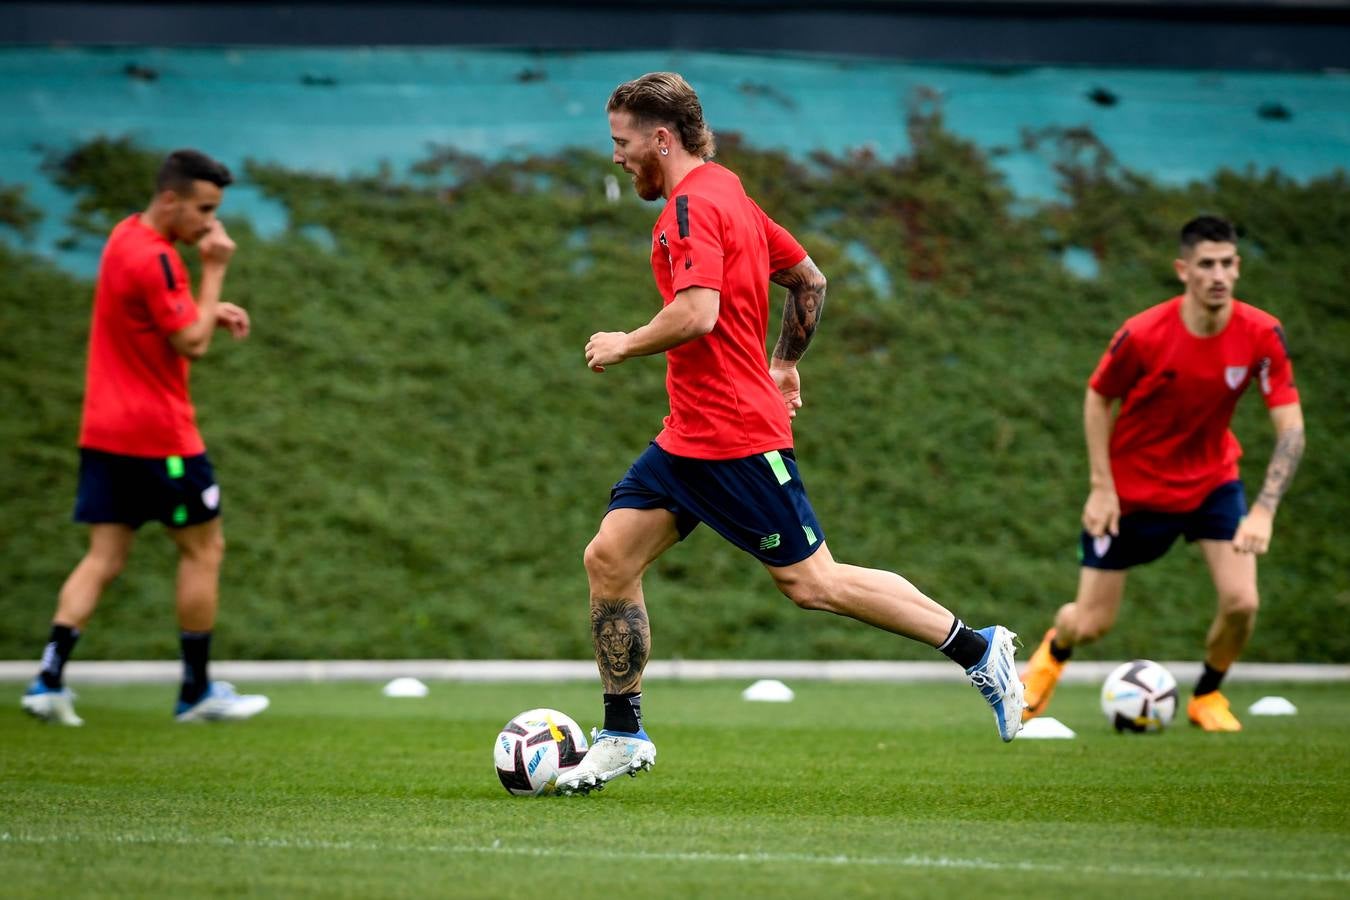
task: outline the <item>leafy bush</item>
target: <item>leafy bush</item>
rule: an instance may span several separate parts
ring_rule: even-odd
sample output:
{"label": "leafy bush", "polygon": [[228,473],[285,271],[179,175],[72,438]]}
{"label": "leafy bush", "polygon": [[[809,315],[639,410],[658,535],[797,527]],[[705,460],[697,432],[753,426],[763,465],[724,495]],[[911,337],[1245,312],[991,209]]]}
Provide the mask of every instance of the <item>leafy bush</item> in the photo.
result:
{"label": "leafy bush", "polygon": [[[227,220],[239,245],[226,296],[252,310],[256,335],[240,346],[219,339],[193,379],[200,421],[224,488],[228,550],[217,654],[223,657],[588,657],[584,548],[604,512],[608,489],[661,426],[664,367],[659,359],[636,360],[598,376],[584,368],[581,348],[593,331],[635,328],[658,310],[647,258],[655,205],[604,199],[609,160],[587,152],[492,163],[438,147],[407,176],[333,178],[251,163],[244,175],[290,210],[290,231],[264,241],[242,221]],[[1261,563],[1264,606],[1249,660],[1350,660],[1350,638],[1335,623],[1350,605],[1350,552],[1339,538],[1350,481],[1340,448],[1350,433],[1345,377],[1350,368],[1349,262],[1338,237],[1350,226],[1350,188],[1343,173],[1301,184],[1275,173],[1223,171],[1208,181],[1173,188],[1121,168],[1089,133],[1037,133],[1026,140],[1057,162],[1063,197],[1031,209],[1015,199],[986,154],[944,129],[939,109],[920,102],[910,116],[913,153],[889,160],[864,151],[799,161],[721,134],[721,155],[768,211],[798,235],[831,280],[825,323],[803,365],[806,407],[795,422],[804,476],[838,559],[897,569],[971,622],[1005,621],[1033,641],[1075,589],[1077,521],[1087,482],[1079,416],[1084,380],[1120,320],[1177,292],[1169,267],[1176,227],[1200,210],[1229,214],[1244,230],[1244,295],[1282,318],[1293,343],[1310,435],[1308,456],[1278,520],[1273,552]],[[0,657],[32,657],[44,636],[57,589],[83,550],[83,531],[69,524],[90,285],[0,245],[0,368],[3,567],[0,571]],[[758,565],[702,529],[654,565],[646,584],[658,657],[930,658],[930,650],[845,620],[802,613],[777,594]],[[1120,625],[1094,655],[1196,658],[1214,605],[1199,555],[1181,550],[1133,575]],[[150,526],[79,650],[81,658],[172,657],[172,551]],[[53,163],[61,184],[80,195],[74,229],[99,232],[143,200],[160,151],[102,138]],[[1249,489],[1259,484],[1272,441],[1262,405],[1249,398],[1238,412]],[[1069,274],[1060,257],[1070,247],[1090,252],[1100,271],[1090,280]]]}

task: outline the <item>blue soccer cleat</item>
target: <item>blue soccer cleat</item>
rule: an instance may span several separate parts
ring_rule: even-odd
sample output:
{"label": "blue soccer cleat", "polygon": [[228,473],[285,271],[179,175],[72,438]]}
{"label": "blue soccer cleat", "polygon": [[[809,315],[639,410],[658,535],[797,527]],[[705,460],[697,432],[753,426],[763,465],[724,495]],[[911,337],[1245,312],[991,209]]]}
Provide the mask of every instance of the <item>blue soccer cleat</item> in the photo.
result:
{"label": "blue soccer cleat", "polygon": [[67,688],[48,688],[39,677],[32,684],[21,698],[21,706],[29,714],[43,721],[74,727],[82,726],[84,722],[75,712],[73,704],[75,694]]}
{"label": "blue soccer cleat", "polygon": [[176,722],[228,721],[248,719],[268,708],[270,700],[264,695],[239,695],[231,683],[214,680],[196,704],[188,704],[180,700],[175,711]]}
{"label": "blue soccer cleat", "polygon": [[965,671],[972,684],[977,687],[993,710],[1000,736],[1004,742],[1012,741],[1022,728],[1022,715],[1025,708],[1023,685],[1017,674],[1014,663],[1016,634],[1002,626],[994,625],[977,631],[986,638],[988,645],[983,658]]}
{"label": "blue soccer cleat", "polygon": [[556,793],[564,795],[583,794],[602,789],[606,783],[625,774],[635,778],[639,772],[651,769],[655,763],[656,747],[643,730],[633,733],[606,731],[593,734],[593,741],[583,760],[569,772],[559,776],[555,786]]}

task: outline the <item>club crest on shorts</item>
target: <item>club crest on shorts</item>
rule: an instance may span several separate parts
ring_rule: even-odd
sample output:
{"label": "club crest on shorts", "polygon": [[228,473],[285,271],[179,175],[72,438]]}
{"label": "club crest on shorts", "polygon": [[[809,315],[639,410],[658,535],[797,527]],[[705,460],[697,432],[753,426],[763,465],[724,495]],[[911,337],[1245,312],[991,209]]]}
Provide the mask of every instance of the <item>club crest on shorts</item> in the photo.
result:
{"label": "club crest on shorts", "polygon": [[1236,390],[1241,386],[1245,379],[1248,371],[1246,367],[1242,366],[1226,366],[1224,372],[1225,382],[1230,389]]}
{"label": "club crest on shorts", "polygon": [[220,488],[218,484],[213,484],[202,491],[201,497],[203,504],[207,509],[212,510],[218,508],[220,501]]}
{"label": "club crest on shorts", "polygon": [[1094,537],[1092,543],[1094,554],[1100,559],[1105,557],[1111,545],[1112,540],[1110,535],[1106,534],[1098,537]]}

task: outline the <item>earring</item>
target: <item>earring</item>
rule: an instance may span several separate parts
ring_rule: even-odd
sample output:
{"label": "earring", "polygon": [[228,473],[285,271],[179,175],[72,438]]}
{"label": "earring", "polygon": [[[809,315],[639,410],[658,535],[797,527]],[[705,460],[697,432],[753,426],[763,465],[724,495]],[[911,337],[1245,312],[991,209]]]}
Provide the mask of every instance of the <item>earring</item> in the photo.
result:
{"label": "earring", "polygon": [[668,155],[669,149],[668,151],[668,147],[661,147],[660,152],[662,156]]}

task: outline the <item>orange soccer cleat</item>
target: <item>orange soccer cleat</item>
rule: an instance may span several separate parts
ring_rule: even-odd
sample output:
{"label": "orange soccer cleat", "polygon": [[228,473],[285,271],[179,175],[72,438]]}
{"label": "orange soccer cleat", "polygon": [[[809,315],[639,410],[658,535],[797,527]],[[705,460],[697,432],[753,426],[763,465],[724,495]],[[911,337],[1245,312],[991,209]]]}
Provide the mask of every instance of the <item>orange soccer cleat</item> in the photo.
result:
{"label": "orange soccer cleat", "polygon": [[1056,633],[1055,628],[1050,628],[1036,650],[1030,658],[1022,676],[1025,704],[1022,716],[1024,722],[1044,712],[1052,696],[1063,671],[1065,664],[1054,658],[1050,651],[1050,645]]}
{"label": "orange soccer cleat", "polygon": [[1241,724],[1232,713],[1227,699],[1217,690],[1200,696],[1193,696],[1189,701],[1187,711],[1190,722],[1209,732],[1241,732]]}

